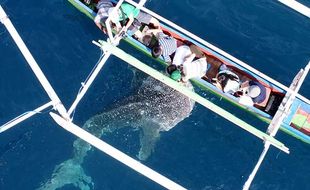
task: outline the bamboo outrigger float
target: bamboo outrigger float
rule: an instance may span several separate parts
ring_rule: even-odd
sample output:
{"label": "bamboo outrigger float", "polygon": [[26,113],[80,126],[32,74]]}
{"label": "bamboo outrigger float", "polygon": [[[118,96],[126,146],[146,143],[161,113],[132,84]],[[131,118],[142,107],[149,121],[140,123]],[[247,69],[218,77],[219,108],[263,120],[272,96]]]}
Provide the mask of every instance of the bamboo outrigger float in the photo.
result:
{"label": "bamboo outrigger float", "polygon": [[[289,150],[285,145],[274,138],[279,128],[305,142],[310,143],[309,131],[307,131],[309,126],[310,101],[306,98],[297,93],[310,70],[310,63],[297,74],[290,87],[285,86],[267,76],[246,64],[173,23],[151,11],[143,7],[145,0],[141,0],[138,4],[130,0],[125,0],[156,18],[161,22],[163,30],[179,40],[189,40],[202,49],[204,53],[217,57],[226,64],[231,66],[237,70],[242,71],[250,78],[255,78],[260,82],[264,84],[268,84],[271,92],[281,97],[278,103],[275,113],[271,113],[265,110],[261,110],[254,106],[250,108],[239,105],[233,97],[222,93],[202,79],[196,79],[192,82],[205,89],[208,89],[231,102],[235,105],[247,110],[258,117],[270,123],[266,133],[261,131],[197,94],[143,63],[115,46],[123,37],[117,34],[113,35],[111,27],[109,23],[110,17],[107,20],[106,24],[108,31],[109,43],[102,41],[94,43],[100,47],[104,53],[103,57],[83,86],[76,99],[67,112],[61,101],[34,59],[7,16],[0,5],[0,20],[8,30],[43,87],[49,96],[51,101],[41,106],[33,111],[22,115],[0,127],[0,133],[5,131],[40,111],[52,106],[57,113],[50,112],[51,117],[63,128],[128,166],[159,184],[168,189],[187,189],[172,181],[121,152],[75,125],[70,117],[105,63],[112,54],[116,56],[142,71],[180,92],[209,109],[254,135],[263,140],[264,144],[264,149],[253,171],[249,177],[243,188],[248,189],[266,154],[271,145],[289,154]],[[92,19],[96,13],[78,0],[69,0],[72,4]],[[128,36],[124,39],[142,52],[149,53],[149,49],[138,41]],[[123,0],[117,2],[114,11],[125,1]]]}

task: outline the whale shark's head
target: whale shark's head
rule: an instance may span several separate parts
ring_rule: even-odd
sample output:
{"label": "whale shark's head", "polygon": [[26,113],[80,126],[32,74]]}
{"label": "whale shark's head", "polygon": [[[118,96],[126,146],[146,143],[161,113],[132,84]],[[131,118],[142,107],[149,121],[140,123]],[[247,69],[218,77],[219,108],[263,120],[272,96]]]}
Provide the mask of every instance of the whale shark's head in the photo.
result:
{"label": "whale shark's head", "polygon": [[[194,105],[194,101],[193,101],[186,96],[164,84],[150,77],[142,83],[141,87],[138,91],[138,95],[135,95],[144,105],[143,113],[145,117],[140,119],[144,120],[147,119],[154,121],[160,125],[160,130],[165,131],[169,130],[175,126],[181,121],[185,118],[189,116],[192,110]],[[190,82],[183,85],[185,85],[192,90],[193,88]]]}

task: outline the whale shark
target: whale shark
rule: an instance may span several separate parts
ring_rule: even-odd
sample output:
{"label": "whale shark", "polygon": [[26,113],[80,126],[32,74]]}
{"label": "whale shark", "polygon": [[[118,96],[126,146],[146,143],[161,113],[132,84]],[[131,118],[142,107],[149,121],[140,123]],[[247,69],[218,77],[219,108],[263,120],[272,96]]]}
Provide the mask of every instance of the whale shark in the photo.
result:
{"label": "whale shark", "polygon": [[[144,80],[135,94],[126,98],[115,105],[108,111],[95,115],[86,121],[82,128],[86,130],[99,138],[105,135],[112,133],[117,130],[126,127],[132,127],[140,131],[140,149],[137,155],[137,158],[142,161],[146,160],[153,152],[156,144],[160,136],[160,132],[168,131],[174,127],[180,122],[189,116],[194,106],[195,102],[190,99],[186,96],[158,81],[150,77]],[[80,139],[76,139],[73,144],[73,157],[57,165],[54,170],[50,179],[40,185],[39,190],[53,190],[58,189],[67,185],[72,185],[77,188],[83,190],[89,190],[95,188],[91,177],[86,175],[82,166],[84,159],[87,155],[88,151],[91,150],[91,145]],[[183,84],[193,90],[191,83]]]}

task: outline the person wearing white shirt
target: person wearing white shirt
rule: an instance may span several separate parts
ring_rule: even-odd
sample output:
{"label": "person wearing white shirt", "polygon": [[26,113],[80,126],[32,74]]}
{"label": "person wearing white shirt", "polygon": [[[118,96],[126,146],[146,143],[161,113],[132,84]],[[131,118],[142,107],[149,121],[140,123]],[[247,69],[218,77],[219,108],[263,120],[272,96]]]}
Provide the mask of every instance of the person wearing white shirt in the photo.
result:
{"label": "person wearing white shirt", "polygon": [[204,77],[209,67],[209,65],[205,57],[200,58],[194,61],[193,61],[196,56],[195,54],[191,52],[190,47],[185,45],[181,45],[183,46],[178,47],[176,51],[175,55],[173,59],[172,65],[168,66],[167,70],[173,80],[187,82],[189,79],[194,78],[199,78]]}

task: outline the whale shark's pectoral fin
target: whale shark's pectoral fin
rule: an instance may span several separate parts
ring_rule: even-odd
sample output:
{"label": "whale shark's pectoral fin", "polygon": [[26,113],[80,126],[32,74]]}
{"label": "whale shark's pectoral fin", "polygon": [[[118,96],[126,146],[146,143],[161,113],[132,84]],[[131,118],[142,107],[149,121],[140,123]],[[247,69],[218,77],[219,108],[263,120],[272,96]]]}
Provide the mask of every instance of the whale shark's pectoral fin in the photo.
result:
{"label": "whale shark's pectoral fin", "polygon": [[140,127],[142,129],[140,133],[140,148],[139,153],[137,156],[139,160],[146,160],[152,153],[153,152],[157,141],[159,140],[160,136],[159,131],[160,133],[160,126],[158,123],[151,121],[144,123],[144,125]]}

